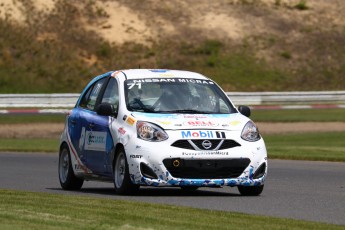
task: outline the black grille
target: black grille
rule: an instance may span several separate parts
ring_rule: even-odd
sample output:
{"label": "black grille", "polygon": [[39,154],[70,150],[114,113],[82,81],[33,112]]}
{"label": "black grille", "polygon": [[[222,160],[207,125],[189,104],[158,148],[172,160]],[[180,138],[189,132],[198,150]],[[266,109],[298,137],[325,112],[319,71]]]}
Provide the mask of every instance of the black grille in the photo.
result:
{"label": "black grille", "polygon": [[148,178],[154,179],[158,179],[157,175],[155,173],[149,166],[144,163],[141,163],[140,166],[140,170],[143,176],[144,176]]}
{"label": "black grille", "polygon": [[186,140],[179,140],[175,142],[170,146],[172,146],[185,149],[189,149],[194,150],[194,147]]}
{"label": "black grille", "polygon": [[256,171],[253,177],[253,179],[257,179],[261,177],[265,174],[266,168],[266,163],[263,163]]}
{"label": "black grille", "polygon": [[[221,140],[220,139],[216,140],[212,140],[214,139],[210,140],[207,140],[211,142],[212,146],[210,149],[207,150],[212,150],[216,148],[219,144]],[[196,139],[198,140],[192,140],[193,143],[200,149],[206,149],[202,146],[202,142],[205,140]]]}
{"label": "black grille", "polygon": [[[182,159],[175,158],[171,159],[167,159],[163,160],[165,166],[173,177],[177,178],[194,179],[214,179],[235,178],[239,177],[248,166],[250,162],[249,158],[233,159],[224,160],[226,159],[216,160],[188,160]],[[175,164],[177,160],[180,164]]]}
{"label": "black grille", "polygon": [[218,150],[220,150],[236,147],[241,146],[240,144],[233,140],[227,140],[229,139],[225,140],[224,141]]}
{"label": "black grille", "polygon": [[[223,142],[219,148],[219,149],[216,150],[221,150],[235,147],[240,146],[242,146],[240,144],[233,140],[225,139],[226,140],[221,139],[212,139],[207,141],[209,141],[212,143],[212,147],[210,149],[206,149],[209,150],[214,150],[219,144],[222,140],[223,140]],[[196,150],[189,142],[188,140],[177,140],[179,141],[175,141],[171,146],[185,149]],[[203,146],[202,145],[203,139],[195,139],[191,140],[198,148],[202,150],[206,150]]]}

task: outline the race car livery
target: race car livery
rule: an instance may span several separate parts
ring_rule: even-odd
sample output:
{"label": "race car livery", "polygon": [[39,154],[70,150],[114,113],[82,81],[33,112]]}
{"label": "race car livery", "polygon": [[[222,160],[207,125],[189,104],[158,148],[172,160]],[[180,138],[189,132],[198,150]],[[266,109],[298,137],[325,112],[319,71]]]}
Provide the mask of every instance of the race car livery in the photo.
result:
{"label": "race car livery", "polygon": [[265,144],[255,123],[249,119],[250,109],[244,105],[236,109],[231,101],[215,82],[200,74],[186,71],[168,70],[133,69],[133,70],[112,71],[96,77],[86,86],[75,106],[66,117],[65,128],[61,136],[59,159],[59,178],[62,189],[81,189],[84,180],[113,181],[117,193],[122,194],[134,193],[142,186],[176,186],[186,189],[195,189],[203,187],[237,186],[242,195],[260,195],[263,190],[265,179],[267,175],[267,154]]}

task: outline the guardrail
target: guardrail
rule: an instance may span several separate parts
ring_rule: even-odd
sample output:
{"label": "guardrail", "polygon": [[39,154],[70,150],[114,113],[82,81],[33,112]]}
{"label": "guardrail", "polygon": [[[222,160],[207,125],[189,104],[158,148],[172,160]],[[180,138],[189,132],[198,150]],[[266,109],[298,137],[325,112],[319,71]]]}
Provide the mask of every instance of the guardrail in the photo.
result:
{"label": "guardrail", "polygon": [[[294,109],[319,108],[321,104],[325,107],[338,108],[345,108],[345,91],[316,91],[312,92],[228,92],[226,93],[231,99],[235,105],[248,105],[255,109]],[[42,108],[43,113],[59,113],[64,112],[73,107],[78,100],[79,94],[0,94],[0,113],[10,113],[7,111],[17,112],[12,109],[21,108]],[[27,109],[26,111],[33,113],[34,110]]]}
{"label": "guardrail", "polygon": [[74,107],[79,97],[79,94],[0,94],[0,108],[70,108]]}
{"label": "guardrail", "polygon": [[300,105],[323,104],[345,104],[345,91],[314,91],[310,92],[228,92],[226,93],[236,105]]}

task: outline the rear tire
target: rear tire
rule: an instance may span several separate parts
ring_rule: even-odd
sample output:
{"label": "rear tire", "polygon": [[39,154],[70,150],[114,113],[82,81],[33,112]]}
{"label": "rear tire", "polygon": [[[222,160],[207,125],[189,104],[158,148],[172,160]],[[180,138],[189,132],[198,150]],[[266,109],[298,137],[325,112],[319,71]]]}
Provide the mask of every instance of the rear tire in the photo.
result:
{"label": "rear tire", "polygon": [[238,189],[241,195],[244,196],[258,196],[262,193],[264,186],[265,185],[261,185],[259,186],[238,186]]}
{"label": "rear tire", "polygon": [[124,195],[135,194],[139,189],[140,186],[132,183],[129,173],[129,169],[127,161],[125,152],[123,148],[122,148],[117,152],[113,169],[113,174],[114,178],[113,178],[115,190],[117,194]]}
{"label": "rear tire", "polygon": [[76,177],[74,174],[72,166],[70,152],[68,147],[65,143],[61,148],[60,150],[59,157],[59,164],[58,169],[59,179],[61,187],[65,190],[78,190],[82,187],[84,180]]}

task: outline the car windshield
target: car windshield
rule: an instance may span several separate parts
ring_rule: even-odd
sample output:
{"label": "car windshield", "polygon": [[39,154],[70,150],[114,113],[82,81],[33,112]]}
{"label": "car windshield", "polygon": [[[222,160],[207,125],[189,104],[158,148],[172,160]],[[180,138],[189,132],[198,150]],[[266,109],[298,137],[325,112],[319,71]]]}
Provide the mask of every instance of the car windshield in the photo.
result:
{"label": "car windshield", "polygon": [[209,80],[190,79],[178,78],[157,78],[155,79],[133,79],[125,81],[126,106],[129,111],[135,111],[155,113],[189,113],[212,114],[224,114],[235,113],[237,112],[226,96],[213,81]]}

